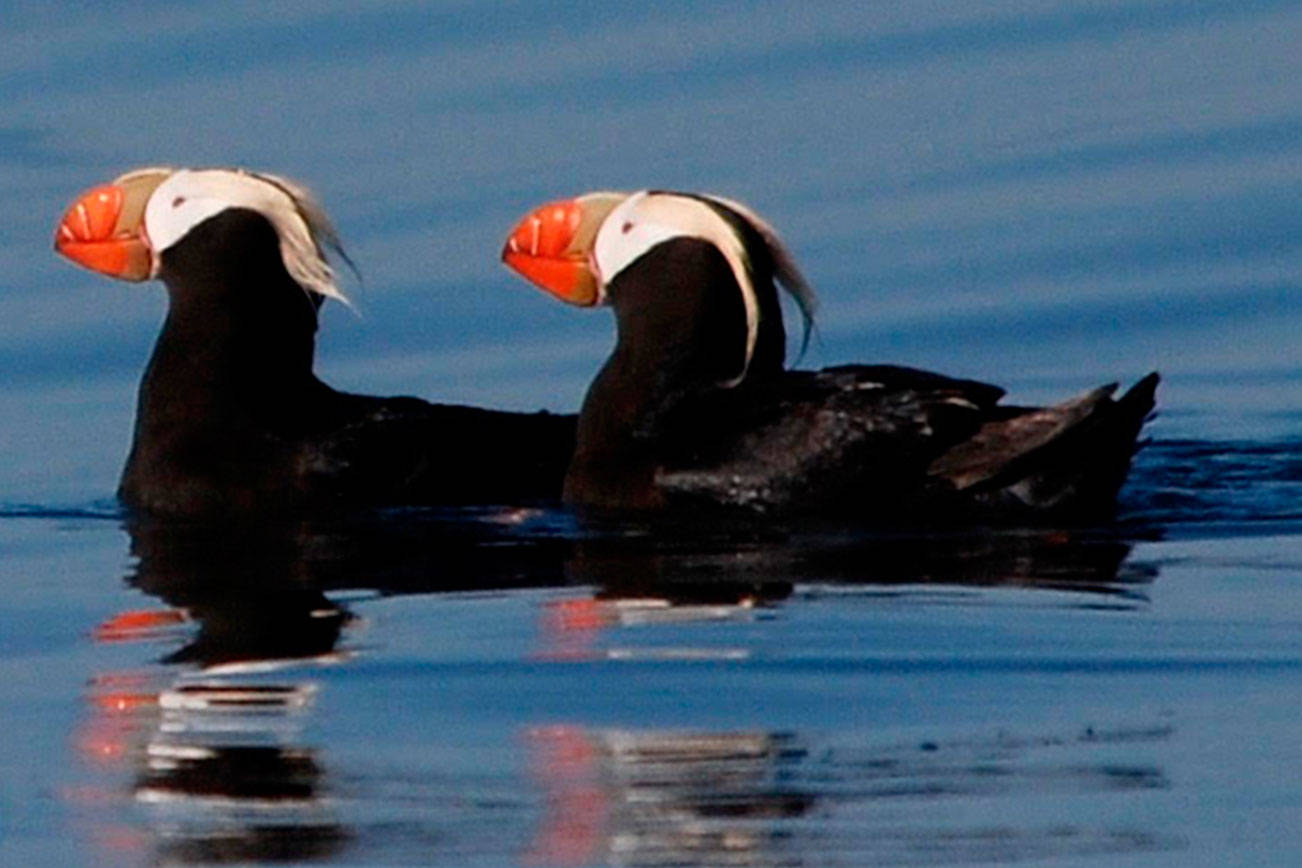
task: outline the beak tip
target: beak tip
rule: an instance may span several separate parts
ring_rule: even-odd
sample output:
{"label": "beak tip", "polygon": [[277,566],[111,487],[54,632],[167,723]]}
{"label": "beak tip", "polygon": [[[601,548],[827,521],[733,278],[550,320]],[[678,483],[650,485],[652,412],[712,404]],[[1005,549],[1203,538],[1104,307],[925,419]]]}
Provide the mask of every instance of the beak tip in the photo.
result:
{"label": "beak tip", "polygon": [[599,293],[596,276],[591,270],[587,248],[596,223],[590,220],[586,232],[583,226],[587,208],[582,200],[573,199],[548,203],[531,211],[516,224],[504,242],[500,256],[506,267],[530,283],[563,301],[580,306],[595,305]]}
{"label": "beak tip", "polygon": [[66,211],[54,234],[53,247],[56,254],[92,271],[127,281],[148,280],[152,273],[152,254],[142,228],[138,225],[141,216],[133,211],[124,215],[124,204],[128,193],[115,183],[95,188],[82,194]]}

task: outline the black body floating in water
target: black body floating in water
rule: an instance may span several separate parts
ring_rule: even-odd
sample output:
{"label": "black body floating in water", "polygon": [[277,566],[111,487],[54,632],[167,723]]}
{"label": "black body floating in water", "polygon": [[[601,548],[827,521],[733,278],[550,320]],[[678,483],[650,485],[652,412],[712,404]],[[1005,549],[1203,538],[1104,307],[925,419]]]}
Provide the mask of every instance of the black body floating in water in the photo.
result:
{"label": "black body floating in water", "polygon": [[312,370],[318,309],[326,298],[342,299],[324,252],[339,245],[327,217],[304,190],[283,179],[235,170],[143,169],[88,192],[71,207],[56,234],[56,250],[90,269],[126,280],[162,279],[169,293],[169,312],[140,387],[134,440],[118,494],[129,507],[168,516],[214,516],[340,506],[555,501],[573,445],[575,418],[544,413],[526,414],[430,403],[411,397],[382,398],[340,393],[318,380]]}
{"label": "black body floating in water", "polygon": [[1111,515],[1143,424],[1153,408],[1158,375],[1150,374],[1114,401],[1115,386],[1104,386],[1055,406],[1040,408],[999,406],[1002,388],[898,366],[852,365],[811,372],[784,369],[785,337],[777,285],[792,293],[810,325],[814,295],[773,229],[739,203],[697,195],[645,191],[629,194],[598,193],[546,205],[529,214],[511,234],[501,255],[510,268],[565,301],[581,305],[610,304],[617,318],[618,344],[590,387],[580,414],[576,450],[565,480],[565,500],[580,507],[657,510],[685,505],[734,508],[767,513],[819,513],[879,519],[936,518],[1090,521]]}

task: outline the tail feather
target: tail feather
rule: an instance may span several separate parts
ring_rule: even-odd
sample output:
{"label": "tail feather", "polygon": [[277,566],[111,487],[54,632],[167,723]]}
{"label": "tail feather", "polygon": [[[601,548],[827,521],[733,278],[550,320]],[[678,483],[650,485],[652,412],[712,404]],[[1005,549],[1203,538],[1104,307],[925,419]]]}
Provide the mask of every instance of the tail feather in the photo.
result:
{"label": "tail feather", "polygon": [[1142,445],[1137,438],[1154,407],[1159,375],[1151,372],[1114,401],[1115,384],[1100,387],[1054,407],[1021,410],[1009,408],[1013,415],[987,422],[973,438],[950,449],[930,466],[929,472],[944,479],[979,502],[1004,509],[1030,509],[1042,514],[1088,518],[1110,513],[1134,455]]}

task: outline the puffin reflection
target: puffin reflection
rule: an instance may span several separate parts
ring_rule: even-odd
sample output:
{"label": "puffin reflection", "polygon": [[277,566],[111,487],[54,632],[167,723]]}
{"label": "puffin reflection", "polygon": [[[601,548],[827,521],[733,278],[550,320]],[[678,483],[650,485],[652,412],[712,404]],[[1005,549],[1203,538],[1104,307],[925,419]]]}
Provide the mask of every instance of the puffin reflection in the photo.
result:
{"label": "puffin reflection", "polygon": [[[134,523],[128,526],[137,563],[127,581],[167,604],[168,608],[124,613],[103,623],[94,633],[100,642],[184,643],[160,658],[165,667],[148,672],[152,691],[137,691],[121,757],[133,768],[131,790],[148,812],[149,844],[157,860],[169,863],[318,859],[340,852],[350,838],[327,799],[327,772],[302,734],[320,688],[312,679],[313,666],[345,659],[336,649],[351,615],[333,602],[304,574],[302,542],[281,528],[264,530]],[[128,709],[101,696],[95,707],[120,716]]]}
{"label": "puffin reflection", "polygon": [[[322,666],[345,663],[353,654],[345,637],[356,616],[332,597],[558,585],[563,581],[562,562],[567,545],[545,524],[538,533],[519,526],[530,516],[517,510],[454,510],[380,514],[276,523],[186,523],[134,517],[125,524],[136,562],[126,581],[165,606],[119,613],[96,627],[92,638],[102,644],[141,643],[165,648],[155,667],[99,673],[88,690],[90,712],[78,741],[85,756],[128,775],[134,800],[148,811],[148,831],[140,846],[153,848],[156,861],[187,863],[320,860],[343,852],[357,835],[337,817],[328,763],[305,738],[322,688],[316,676]],[[141,839],[130,829],[108,829],[102,837],[117,842]]]}
{"label": "puffin reflection", "polygon": [[960,526],[921,529],[912,527],[871,531],[839,525],[759,526],[716,524],[699,525],[659,522],[651,525],[602,527],[578,543],[566,566],[569,583],[591,585],[636,596],[684,595],[691,600],[713,597],[723,600],[754,587],[757,598],[786,596],[794,586],[826,583],[871,587],[916,584],[980,587],[1016,587],[1071,592],[1109,598],[1118,605],[1144,602],[1143,589],[1158,575],[1154,566],[1127,562],[1134,540],[1156,535],[1153,529],[1106,526],[1083,528],[995,528]]}
{"label": "puffin reflection", "polygon": [[1058,857],[1117,855],[1168,850],[1182,845],[1172,837],[1125,820],[1111,825],[1046,825],[1033,811],[1022,817],[1006,815],[1009,798],[1130,797],[1172,786],[1162,767],[1145,761],[1119,762],[1114,751],[1120,746],[1139,753],[1172,737],[1173,728],[1161,724],[1028,735],[1007,733],[901,744],[827,743],[803,734],[756,731],[625,730],[551,724],[524,732],[532,774],[542,794],[543,814],[523,858],[525,864],[574,868],[598,864],[634,866],[783,866],[828,864],[807,854],[834,851],[845,864],[1000,864]]}
{"label": "puffin reflection", "polygon": [[544,816],[524,860],[528,864],[567,866],[610,863],[640,865],[770,865],[778,834],[768,821],[803,816],[815,803],[814,795],[786,781],[786,773],[804,757],[804,751],[790,734],[755,732],[687,732],[599,730],[565,725],[535,728],[526,733],[532,771],[544,794]]}
{"label": "puffin reflection", "polygon": [[986,529],[958,528],[924,535],[915,533],[868,534],[836,528],[807,527],[787,533],[741,527],[693,527],[660,523],[652,526],[603,532],[578,541],[565,564],[566,581],[590,592],[546,604],[540,622],[540,659],[739,660],[750,656],[749,648],[708,645],[613,645],[605,641],[619,635],[618,628],[698,622],[750,621],[771,618],[792,599],[826,595],[912,595],[923,603],[936,597],[926,587],[1015,588],[1059,593],[1058,601],[1067,606],[1128,609],[1147,604],[1145,589],[1158,575],[1155,565],[1130,562],[1131,541],[1109,530],[1024,529],[996,532]]}
{"label": "puffin reflection", "polygon": [[[712,625],[777,618],[796,600],[834,588],[840,593],[902,593],[905,585],[1011,586],[1067,592],[1065,605],[1138,607],[1156,570],[1128,561],[1129,541],[1106,531],[1033,530],[874,534],[817,527],[573,523],[566,515],[514,510],[382,513],[360,518],[251,526],[128,521],[134,566],[126,581],[160,604],[110,617],[92,633],[112,660],[123,656],[108,647],[130,642],[159,648],[156,665],[99,673],[88,691],[90,711],[79,743],[87,756],[124,777],[147,821],[105,831],[106,839],[135,842],[165,863],[322,860],[346,853],[377,831],[348,824],[340,812],[341,784],[325,752],[309,736],[326,683],[322,668],[347,663],[353,655],[351,600],[364,596],[533,588],[574,588],[540,607],[544,638],[536,656],[545,661],[748,659],[750,630],[712,630]],[[538,728],[528,737],[548,815],[530,852],[541,862],[579,865],[599,856],[639,864],[770,864],[789,823],[825,802],[819,783],[792,784],[806,752],[792,735],[768,732],[693,732],[593,729],[579,724]],[[651,642],[625,641],[635,629]]]}

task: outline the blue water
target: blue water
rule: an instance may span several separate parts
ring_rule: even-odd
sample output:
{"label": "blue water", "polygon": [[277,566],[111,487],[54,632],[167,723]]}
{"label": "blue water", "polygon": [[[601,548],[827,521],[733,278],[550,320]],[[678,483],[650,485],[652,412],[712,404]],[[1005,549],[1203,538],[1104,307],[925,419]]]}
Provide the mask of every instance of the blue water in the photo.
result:
{"label": "blue water", "polygon": [[[1302,857],[1297,725],[1302,672],[1302,2],[993,1],[989,3],[460,3],[8,3],[0,17],[0,696],[0,863],[31,866],[248,863],[503,865],[1296,865]],[[117,284],[62,263],[49,250],[55,222],[74,193],[140,164],[247,165],[304,180],[332,213],[363,279],[323,318],[318,371],[337,387],[512,408],[571,410],[612,343],[609,316],[558,306],[496,265],[502,237],[522,212],[546,199],[602,188],[664,187],[718,192],[748,202],[780,228],[821,295],[817,335],[803,365],[891,360],[999,382],[1019,401],[1039,401],[1161,369],[1160,410],[1112,528],[930,537],[806,527],[696,533],[580,528],[568,515],[488,511],[388,515],[362,527],[301,527],[289,541],[178,536],[123,522],[111,498],[129,439],[135,387],[164,310],[158,286]]]}

